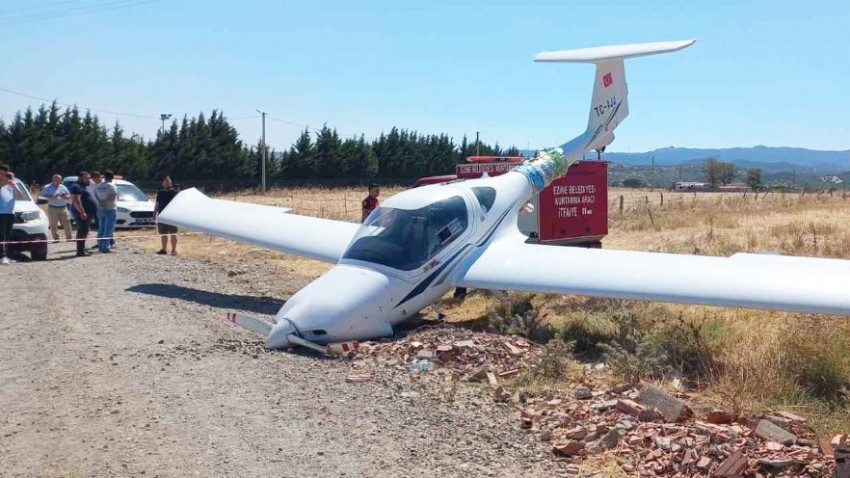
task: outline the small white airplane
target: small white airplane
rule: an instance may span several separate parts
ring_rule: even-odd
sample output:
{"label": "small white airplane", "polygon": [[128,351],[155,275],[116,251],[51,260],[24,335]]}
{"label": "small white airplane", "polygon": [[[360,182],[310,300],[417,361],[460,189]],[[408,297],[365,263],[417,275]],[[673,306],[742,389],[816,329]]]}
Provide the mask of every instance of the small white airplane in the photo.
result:
{"label": "small white airplane", "polygon": [[236,316],[234,322],[267,336],[266,347],[276,349],[300,345],[324,351],[327,344],[392,336],[394,326],[434,303],[454,287],[580,295],[830,314],[850,315],[850,261],[846,260],[738,253],[728,258],[614,250],[559,247],[527,243],[517,226],[517,214],[532,198],[588,151],[603,149],[614,140],[613,130],[628,114],[624,59],[676,51],[692,45],[695,40],[611,46],[539,53],[535,61],[595,63],[596,73],[587,130],[561,148],[541,154],[502,176],[431,185],[401,192],[385,200],[362,225],[286,213],[288,209],[208,198],[194,188],[181,192],[158,217],[163,222],[336,264],[333,268],[291,297],[276,315],[274,324],[248,317]]}

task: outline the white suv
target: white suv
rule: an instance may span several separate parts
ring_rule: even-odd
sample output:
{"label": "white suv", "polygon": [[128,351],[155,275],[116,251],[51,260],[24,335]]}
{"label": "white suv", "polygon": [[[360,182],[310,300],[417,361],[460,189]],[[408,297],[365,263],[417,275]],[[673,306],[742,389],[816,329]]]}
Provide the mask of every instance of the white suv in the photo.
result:
{"label": "white suv", "polygon": [[48,219],[46,214],[34,201],[28,189],[20,180],[16,179],[15,184],[22,197],[15,201],[14,215],[15,215],[12,234],[12,240],[22,242],[10,244],[9,251],[28,251],[33,260],[45,260],[47,256],[47,242],[27,242],[31,241],[46,241],[48,237]]}
{"label": "white suv", "polygon": [[[155,203],[140,189],[131,182],[117,178],[112,181],[118,190],[116,218],[116,228],[128,228],[151,227],[155,225],[153,218]],[[68,176],[63,179],[63,184],[68,188],[79,180],[76,176]]]}

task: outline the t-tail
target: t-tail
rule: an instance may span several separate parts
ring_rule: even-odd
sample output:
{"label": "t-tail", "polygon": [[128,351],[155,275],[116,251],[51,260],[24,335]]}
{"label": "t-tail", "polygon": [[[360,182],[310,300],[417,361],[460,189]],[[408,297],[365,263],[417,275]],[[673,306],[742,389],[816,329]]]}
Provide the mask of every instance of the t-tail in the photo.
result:
{"label": "t-tail", "polygon": [[614,130],[628,115],[628,90],[624,70],[624,60],[629,58],[678,51],[692,45],[696,40],[690,40],[620,45],[548,52],[543,52],[536,55],[535,62],[596,63],[596,70],[592,101],[590,107],[587,129],[584,133],[563,146],[563,153],[569,164],[581,158],[586,151],[602,150],[614,140]]}

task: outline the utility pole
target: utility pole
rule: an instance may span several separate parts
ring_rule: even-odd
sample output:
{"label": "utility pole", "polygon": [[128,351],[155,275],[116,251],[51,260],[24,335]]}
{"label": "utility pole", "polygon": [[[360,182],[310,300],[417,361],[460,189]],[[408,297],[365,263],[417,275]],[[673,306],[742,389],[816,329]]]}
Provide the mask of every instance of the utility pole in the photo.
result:
{"label": "utility pole", "polygon": [[476,134],[476,155],[479,156],[480,156],[480,150],[479,133],[481,133],[477,131]]}
{"label": "utility pole", "polygon": [[165,121],[171,118],[173,116],[170,114],[161,114],[160,117],[162,125],[160,132],[160,134],[164,134],[165,126]]}
{"label": "utility pole", "polygon": [[266,193],[266,151],[265,126],[265,122],[266,112],[255,110],[262,115],[262,126],[261,149],[262,147],[261,156],[261,187],[263,192]]}

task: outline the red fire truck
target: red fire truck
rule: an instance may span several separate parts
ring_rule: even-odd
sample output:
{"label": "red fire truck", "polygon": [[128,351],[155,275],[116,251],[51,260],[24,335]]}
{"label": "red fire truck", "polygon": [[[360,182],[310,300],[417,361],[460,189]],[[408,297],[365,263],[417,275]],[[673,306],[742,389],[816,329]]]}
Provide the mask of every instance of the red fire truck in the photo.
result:
{"label": "red fire truck", "polygon": [[[533,212],[520,211],[517,227],[532,241],[541,243],[590,247],[601,247],[601,241],[607,233],[607,187],[608,181],[607,162],[598,160],[589,161],[583,160],[572,165],[565,176],[557,179],[532,200],[534,207]],[[475,156],[473,161],[456,165],[456,175],[438,176],[418,179],[414,187],[460,179],[480,178],[484,173],[492,177],[503,174],[523,163],[512,159],[506,160],[501,157],[487,157]]]}

